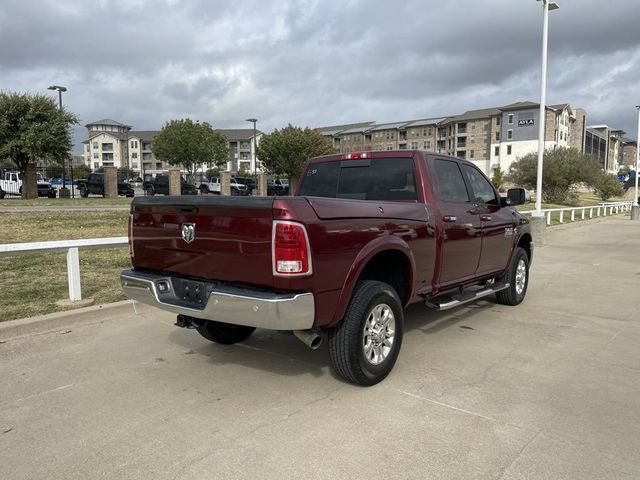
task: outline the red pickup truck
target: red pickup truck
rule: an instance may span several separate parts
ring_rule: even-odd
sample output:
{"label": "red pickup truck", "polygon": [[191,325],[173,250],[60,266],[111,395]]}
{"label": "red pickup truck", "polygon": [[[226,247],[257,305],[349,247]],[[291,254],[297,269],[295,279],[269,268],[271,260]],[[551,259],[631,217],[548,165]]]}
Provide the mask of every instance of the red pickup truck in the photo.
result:
{"label": "red pickup truck", "polygon": [[518,305],[525,297],[533,248],[529,222],[511,206],[531,200],[526,189],[509,189],[506,198],[501,198],[482,172],[470,162],[442,155],[404,150],[317,157],[307,162],[293,197],[137,197],[132,203],[129,225],[129,243],[133,268],[121,273],[121,283],[128,297],[177,314],[177,326],[195,328],[203,337],[223,345],[243,341],[257,328],[291,331],[314,350],[327,336],[332,367],[345,380],[362,385],[373,385],[386,377],[396,361],[403,339],[403,307],[416,301],[441,311],[494,293],[499,304]]}

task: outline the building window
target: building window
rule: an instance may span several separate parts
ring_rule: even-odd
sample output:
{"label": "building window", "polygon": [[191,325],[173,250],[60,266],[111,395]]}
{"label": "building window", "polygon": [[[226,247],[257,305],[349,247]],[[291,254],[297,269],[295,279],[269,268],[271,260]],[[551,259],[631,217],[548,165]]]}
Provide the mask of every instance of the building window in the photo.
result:
{"label": "building window", "polygon": [[95,159],[99,159],[99,153],[95,152],[93,155],[94,160]]}
{"label": "building window", "polygon": [[495,132],[495,140],[498,141],[500,140],[500,132]]}
{"label": "building window", "polygon": [[508,131],[507,129],[507,139],[510,140],[513,138],[513,130],[509,129]]}
{"label": "building window", "polygon": [[428,139],[427,141],[424,141],[424,150],[429,150],[431,147],[431,143]]}
{"label": "building window", "polygon": [[131,143],[131,148],[136,148],[137,150],[138,146],[138,142],[134,140],[132,140]]}
{"label": "building window", "polygon": [[501,116],[497,116],[499,117],[496,117],[496,125],[499,125],[497,126],[501,125]]}
{"label": "building window", "polygon": [[509,114],[508,117],[508,124],[513,124],[513,119],[514,115],[513,114]]}
{"label": "building window", "polygon": [[470,143],[475,143],[475,135],[471,135],[470,138]]}
{"label": "building window", "polygon": [[418,148],[418,142],[412,142],[411,145],[411,149],[413,150],[417,150]]}
{"label": "building window", "polygon": [[499,147],[497,146],[495,147],[494,148],[494,154],[495,156],[499,156]]}
{"label": "building window", "polygon": [[87,152],[91,151],[90,150],[90,146],[88,143],[86,147]]}
{"label": "building window", "polygon": [[98,142],[96,141],[93,142],[93,147],[94,149],[98,149]]}
{"label": "building window", "polygon": [[138,158],[137,152],[133,152],[131,156],[131,158],[136,159]]}
{"label": "building window", "polygon": [[507,155],[511,155],[512,151],[512,147],[513,146],[509,145],[507,147]]}
{"label": "building window", "polygon": [[474,150],[470,150],[469,156],[472,160],[474,157]]}
{"label": "building window", "polygon": [[100,168],[100,166],[99,162],[94,162],[94,169],[96,169]]}
{"label": "building window", "polygon": [[475,122],[473,123],[471,123],[471,129],[474,130],[475,130],[476,126]]}

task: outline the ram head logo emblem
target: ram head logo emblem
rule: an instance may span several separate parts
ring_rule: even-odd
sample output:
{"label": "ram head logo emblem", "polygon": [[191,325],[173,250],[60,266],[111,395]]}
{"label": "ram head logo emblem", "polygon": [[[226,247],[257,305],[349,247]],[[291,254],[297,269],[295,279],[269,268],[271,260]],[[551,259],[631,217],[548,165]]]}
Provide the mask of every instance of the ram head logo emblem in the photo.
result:
{"label": "ram head logo emblem", "polygon": [[195,239],[195,223],[183,223],[181,228],[183,240],[187,243],[192,243]]}

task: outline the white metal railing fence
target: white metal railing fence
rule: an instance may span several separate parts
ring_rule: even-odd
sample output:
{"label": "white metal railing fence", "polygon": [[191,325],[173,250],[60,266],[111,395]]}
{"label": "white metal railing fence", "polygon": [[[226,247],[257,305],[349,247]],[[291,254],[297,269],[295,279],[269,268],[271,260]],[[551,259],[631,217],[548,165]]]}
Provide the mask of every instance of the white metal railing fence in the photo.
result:
{"label": "white metal railing fence", "polygon": [[102,238],[71,240],[51,241],[7,244],[0,244],[0,257],[7,256],[32,255],[50,252],[55,252],[66,251],[67,255],[67,271],[69,295],[69,300],[75,302],[82,299],[81,294],[80,269],[79,256],[79,249],[99,249],[106,248],[123,247],[128,245],[128,237],[107,237]]}
{"label": "white metal railing fence", "polygon": [[[596,217],[619,214],[631,210],[632,201],[627,201],[623,202],[604,202],[594,206],[570,207],[565,207],[541,210],[544,214],[546,218],[546,224],[551,226],[552,220],[552,214],[558,213],[558,218],[560,224],[565,223],[565,212],[569,213],[571,222],[576,221],[576,213],[578,212],[581,220],[584,220],[588,214],[589,219]],[[519,212],[524,215],[531,215],[536,211],[532,210]]]}

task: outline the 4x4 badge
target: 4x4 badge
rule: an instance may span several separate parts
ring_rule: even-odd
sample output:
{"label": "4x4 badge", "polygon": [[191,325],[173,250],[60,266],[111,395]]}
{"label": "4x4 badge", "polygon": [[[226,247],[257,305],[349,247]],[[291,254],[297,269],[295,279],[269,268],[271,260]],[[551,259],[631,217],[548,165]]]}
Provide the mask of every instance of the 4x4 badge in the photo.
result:
{"label": "4x4 badge", "polygon": [[187,243],[192,243],[195,239],[195,223],[183,223],[182,226],[182,236],[183,240]]}

